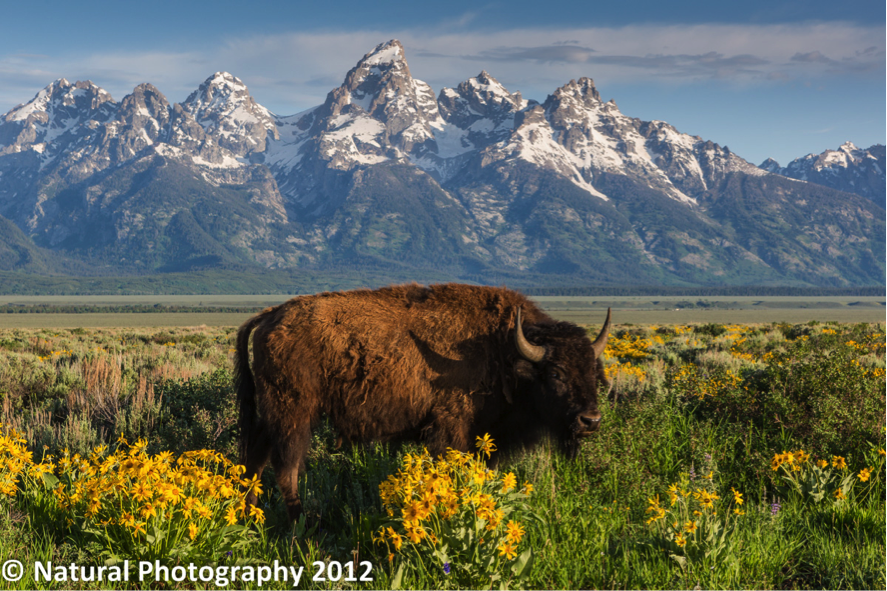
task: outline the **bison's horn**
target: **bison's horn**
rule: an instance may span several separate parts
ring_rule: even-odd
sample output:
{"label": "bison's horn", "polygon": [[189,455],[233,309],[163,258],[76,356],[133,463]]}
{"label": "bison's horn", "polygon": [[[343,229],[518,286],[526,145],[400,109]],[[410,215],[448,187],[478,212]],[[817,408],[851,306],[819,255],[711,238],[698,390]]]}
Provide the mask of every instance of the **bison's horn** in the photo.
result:
{"label": "bison's horn", "polygon": [[606,347],[610,327],[611,313],[611,309],[608,307],[608,313],[604,324],[598,336],[592,344],[592,348],[595,354],[596,359],[601,357]]}
{"label": "bison's horn", "polygon": [[545,347],[531,344],[525,337],[522,330],[521,315],[521,310],[519,306],[517,310],[515,329],[515,343],[518,350],[522,357],[531,362],[536,363],[540,362],[544,357],[546,352]]}

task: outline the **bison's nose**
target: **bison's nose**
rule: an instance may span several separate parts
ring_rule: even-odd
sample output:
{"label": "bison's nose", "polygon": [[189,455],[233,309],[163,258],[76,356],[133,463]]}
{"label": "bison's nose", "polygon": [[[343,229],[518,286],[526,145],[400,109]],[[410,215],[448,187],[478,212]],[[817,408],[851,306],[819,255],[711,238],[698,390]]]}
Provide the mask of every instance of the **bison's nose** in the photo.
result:
{"label": "bison's nose", "polygon": [[579,423],[584,429],[591,430],[597,429],[600,423],[602,415],[597,410],[589,413],[581,414],[578,417]]}

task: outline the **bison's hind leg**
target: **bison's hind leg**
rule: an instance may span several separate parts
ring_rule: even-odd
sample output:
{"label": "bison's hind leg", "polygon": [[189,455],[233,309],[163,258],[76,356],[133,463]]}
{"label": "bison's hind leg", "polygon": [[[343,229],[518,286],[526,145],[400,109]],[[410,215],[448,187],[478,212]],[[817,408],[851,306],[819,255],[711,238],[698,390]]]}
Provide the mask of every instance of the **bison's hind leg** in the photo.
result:
{"label": "bison's hind leg", "polygon": [[[250,439],[246,448],[246,455],[240,460],[244,463],[245,470],[244,478],[248,480],[254,477],[261,478],[262,473],[271,455],[272,445],[272,440],[267,428],[260,428],[253,431],[250,435]],[[247,496],[246,500],[248,507],[255,506],[258,501],[257,497],[254,492],[250,491]]]}
{"label": "bison's hind leg", "polygon": [[298,492],[298,478],[300,470],[304,468],[305,459],[310,445],[311,426],[307,423],[295,426],[287,433],[279,437],[277,446],[273,450],[271,456],[271,462],[275,472],[278,485],[285,502],[288,515],[291,521],[297,521],[302,513],[302,507]]}

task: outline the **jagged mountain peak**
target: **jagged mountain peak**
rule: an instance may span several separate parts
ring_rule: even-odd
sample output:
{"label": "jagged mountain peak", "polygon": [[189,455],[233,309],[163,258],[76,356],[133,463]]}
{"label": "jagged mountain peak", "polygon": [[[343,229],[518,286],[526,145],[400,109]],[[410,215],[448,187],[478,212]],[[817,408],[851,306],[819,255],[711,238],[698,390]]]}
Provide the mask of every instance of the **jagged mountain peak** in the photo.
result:
{"label": "jagged mountain peak", "polygon": [[132,125],[152,127],[148,134],[156,136],[160,132],[160,128],[169,119],[170,103],[160,90],[150,83],[142,83],[135,87],[132,92],[124,97],[120,102],[117,113],[117,119]]}
{"label": "jagged mountain peak", "polygon": [[768,158],[758,166],[761,169],[771,173],[777,173],[781,167],[776,159]]}
{"label": "jagged mountain peak", "polygon": [[[356,65],[347,73],[343,86],[346,90],[354,94],[354,98],[359,102],[369,94],[373,94],[389,80],[393,78],[411,78],[409,69],[402,44],[398,40],[394,39],[384,43],[380,44],[358,61]],[[360,104],[366,110],[368,105]]]}
{"label": "jagged mountain peak", "polygon": [[402,46],[396,39],[379,45],[366,55],[348,72],[342,85],[329,93],[323,105],[312,114],[312,125],[308,133],[316,139],[327,165],[339,169],[348,169],[361,164],[371,164],[404,158],[408,153],[418,154],[430,149],[429,142],[434,141],[431,125],[439,122],[440,116],[430,87],[422,81],[414,80],[410,74]]}
{"label": "jagged mountain peak", "polygon": [[251,99],[249,91],[246,85],[237,77],[227,72],[217,72],[208,78],[193,92],[182,103],[184,107],[193,112],[222,108],[230,103]]}
{"label": "jagged mountain peak", "polygon": [[182,109],[193,117],[196,122],[220,145],[230,150],[238,156],[245,156],[253,152],[265,151],[267,137],[280,138],[274,116],[270,111],[255,101],[243,81],[229,72],[219,71],[206,79],[182,104]]}
{"label": "jagged mountain peak", "polygon": [[231,89],[233,91],[247,90],[246,86],[241,79],[226,71],[218,71],[204,81],[205,82],[200,86],[217,86]]}
{"label": "jagged mountain peak", "polygon": [[504,106],[511,110],[524,107],[520,92],[511,93],[495,78],[483,69],[477,77],[473,77],[459,84],[458,91],[464,97],[472,94],[480,105],[487,106],[491,104],[499,107]]}
{"label": "jagged mountain peak", "polygon": [[393,39],[378,45],[370,52],[363,57],[359,64],[363,64],[367,66],[396,66],[400,64],[406,64],[404,53],[404,49],[400,41],[396,39]]}
{"label": "jagged mountain peak", "polygon": [[[361,59],[347,74],[343,84],[340,88],[342,97],[349,99],[350,103],[359,106],[368,113],[372,112],[377,98],[392,98],[410,90],[412,80],[403,47],[399,41],[395,39],[379,45]],[[384,90],[384,96],[379,96]]]}
{"label": "jagged mountain peak", "polygon": [[[582,77],[578,80],[571,80],[566,84],[555,90],[553,94],[548,97],[544,103],[546,110],[550,111],[564,105],[573,105],[585,107],[595,107],[602,104],[600,95],[594,84],[593,78]],[[615,102],[611,104],[615,108]]]}
{"label": "jagged mountain peak", "polygon": [[121,106],[133,102],[142,103],[145,101],[156,101],[169,106],[169,101],[161,91],[154,85],[146,82],[136,86],[130,94],[126,95],[121,102]]}
{"label": "jagged mountain peak", "polygon": [[440,113],[444,120],[464,130],[468,130],[472,142],[479,148],[504,138],[508,131],[513,128],[515,113],[531,104],[522,98],[519,92],[511,93],[497,80],[484,69],[480,74],[462,82],[454,89],[444,88],[440,91],[437,101]]}
{"label": "jagged mountain peak", "polygon": [[89,111],[96,109],[105,102],[113,102],[111,95],[106,91],[88,80],[72,83],[64,78],[59,78],[39,91],[32,100],[14,107],[3,119],[7,121],[25,121],[29,118],[48,119],[53,110],[75,108]]}
{"label": "jagged mountain peak", "polygon": [[224,113],[233,109],[242,104],[247,103],[254,107],[271,119],[271,113],[256,103],[250,94],[247,86],[237,77],[227,72],[217,72],[209,77],[193,92],[182,102],[183,108],[194,114],[198,121],[213,113]]}

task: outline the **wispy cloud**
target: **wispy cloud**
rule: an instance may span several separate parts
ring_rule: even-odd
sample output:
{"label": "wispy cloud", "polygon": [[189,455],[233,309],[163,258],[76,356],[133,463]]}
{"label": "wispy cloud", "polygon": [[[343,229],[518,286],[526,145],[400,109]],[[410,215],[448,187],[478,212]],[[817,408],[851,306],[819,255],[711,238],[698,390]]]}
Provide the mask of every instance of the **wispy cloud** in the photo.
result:
{"label": "wispy cloud", "polygon": [[814,63],[826,63],[830,64],[835,62],[818,51],[811,51],[813,52],[797,53],[791,57],[791,61],[795,62]]}
{"label": "wispy cloud", "polygon": [[500,47],[482,50],[477,55],[463,55],[462,59],[488,62],[493,61],[532,61],[543,64],[556,62],[575,63],[584,63],[589,61],[595,50],[563,42],[557,42],[551,45],[539,47]]}

